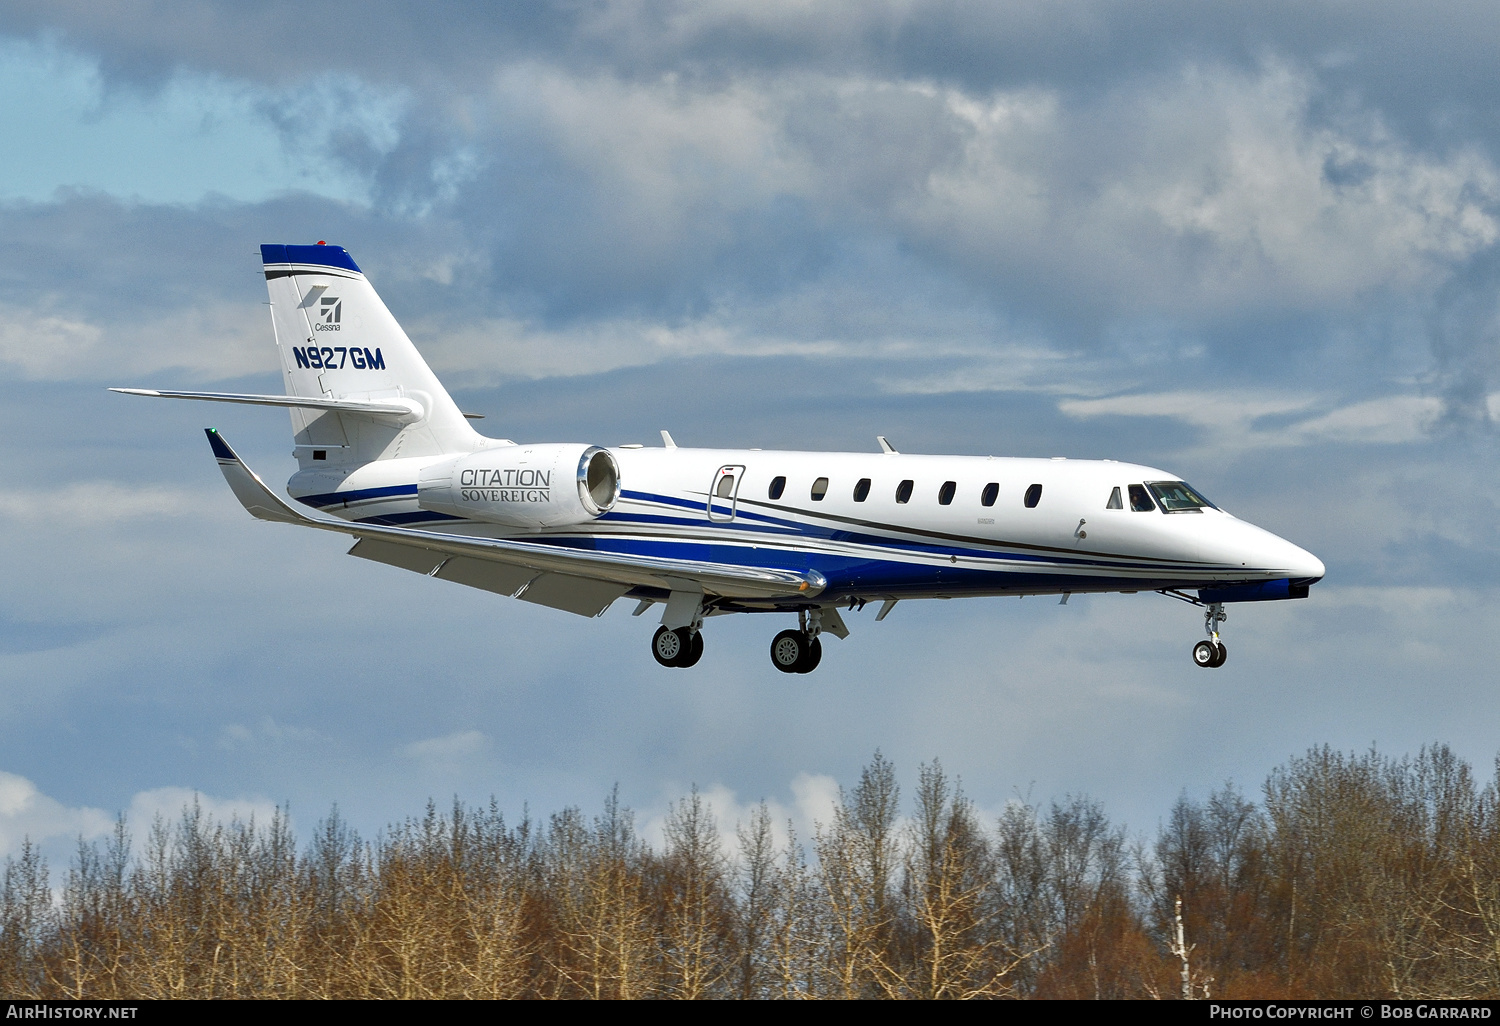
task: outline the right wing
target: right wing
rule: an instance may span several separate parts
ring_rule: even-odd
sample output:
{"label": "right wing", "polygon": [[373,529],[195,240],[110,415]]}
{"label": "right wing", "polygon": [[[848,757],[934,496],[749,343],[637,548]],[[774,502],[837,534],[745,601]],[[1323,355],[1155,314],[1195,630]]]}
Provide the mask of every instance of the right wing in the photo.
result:
{"label": "right wing", "polygon": [[[435,576],[595,616],[615,598],[634,587],[697,592],[735,598],[814,598],[828,585],[817,570],[799,571],[595,551],[518,540],[481,538],[363,523],[356,524],[335,518],[300,512],[270,490],[213,428],[205,431],[231,490],[250,513],[260,519],[318,528],[360,538],[350,553]],[[589,589],[587,582],[616,586]],[[555,591],[559,600],[548,600]]]}

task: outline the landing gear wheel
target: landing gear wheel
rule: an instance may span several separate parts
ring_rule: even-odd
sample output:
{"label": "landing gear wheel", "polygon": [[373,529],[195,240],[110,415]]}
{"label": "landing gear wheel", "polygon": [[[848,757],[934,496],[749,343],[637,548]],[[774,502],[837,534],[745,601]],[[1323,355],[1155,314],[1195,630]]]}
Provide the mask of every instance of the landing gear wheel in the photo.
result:
{"label": "landing gear wheel", "polygon": [[1193,660],[1197,666],[1205,668],[1213,668],[1222,664],[1219,649],[1212,641],[1205,640],[1199,642],[1194,646],[1192,654]]}
{"label": "landing gear wheel", "polygon": [[692,632],[691,641],[675,665],[682,668],[690,667],[696,664],[702,656],[704,649],[704,643],[701,632]]}
{"label": "landing gear wheel", "polygon": [[691,643],[685,635],[689,633],[686,629],[674,630],[661,626],[657,630],[653,637],[651,645],[652,653],[658,663],[667,667],[675,667],[681,665],[680,661],[683,656],[691,653]]}
{"label": "landing gear wheel", "polygon": [[1216,668],[1224,665],[1227,659],[1227,647],[1221,642],[1215,642],[1217,650],[1217,659],[1211,665]]}
{"label": "landing gear wheel", "polygon": [[803,657],[796,668],[796,672],[804,674],[812,672],[819,664],[822,656],[822,648],[820,638],[814,637],[808,643],[804,651]]}
{"label": "landing gear wheel", "polygon": [[811,640],[802,632],[794,629],[788,629],[777,634],[771,643],[770,652],[773,665],[783,673],[798,673],[802,665],[806,659]]}

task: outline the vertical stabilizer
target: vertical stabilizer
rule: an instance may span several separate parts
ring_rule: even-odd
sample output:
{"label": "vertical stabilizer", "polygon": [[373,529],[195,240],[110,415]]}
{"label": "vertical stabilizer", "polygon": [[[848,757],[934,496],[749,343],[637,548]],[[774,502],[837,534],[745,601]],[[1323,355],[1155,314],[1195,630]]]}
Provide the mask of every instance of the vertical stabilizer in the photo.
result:
{"label": "vertical stabilizer", "polygon": [[309,469],[315,456],[330,463],[364,463],[376,460],[471,451],[483,443],[344,248],[320,245],[265,245],[261,246],[275,336],[288,395],[354,401],[375,401],[400,398],[418,402],[422,411],[405,422],[343,411],[291,409],[299,464]]}

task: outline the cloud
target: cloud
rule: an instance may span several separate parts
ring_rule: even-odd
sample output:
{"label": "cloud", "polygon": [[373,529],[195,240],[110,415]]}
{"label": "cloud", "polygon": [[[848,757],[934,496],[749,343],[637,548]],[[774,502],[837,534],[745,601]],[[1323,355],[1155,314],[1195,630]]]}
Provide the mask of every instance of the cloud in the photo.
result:
{"label": "cloud", "polygon": [[0,517],[23,525],[74,526],[87,525],[92,526],[118,521],[202,515],[202,511],[209,506],[202,494],[156,486],[129,485],[105,480],[77,481],[49,489],[13,488],[0,493]]}
{"label": "cloud", "polygon": [[41,793],[33,782],[19,775],[0,771],[0,857],[14,855],[20,851],[23,841],[28,839],[36,846],[53,840],[72,841],[80,837],[92,840],[107,834],[114,826],[114,818],[100,809],[82,807],[70,808]]}
{"label": "cloud", "polygon": [[1226,455],[1247,450],[1330,443],[1394,445],[1421,441],[1429,436],[1443,414],[1443,401],[1431,396],[1397,395],[1365,400],[1327,410],[1328,400],[1315,396],[1292,393],[1227,391],[1212,391],[1132,394],[1101,398],[1060,400],[1057,408],[1068,416],[1088,419],[1108,416],[1162,418],[1179,421],[1203,430],[1205,446]]}
{"label": "cloud", "polygon": [[189,788],[170,786],[139,792],[132,797],[125,816],[137,846],[157,818],[169,824],[179,822],[185,811],[197,809],[210,821],[225,825],[235,821],[247,824],[253,820],[258,827],[266,826],[276,813],[276,804],[264,798],[217,798]]}
{"label": "cloud", "polygon": [[[65,859],[76,840],[97,841],[110,833],[115,825],[115,816],[97,808],[68,806],[42,793],[30,779],[0,770],[0,858],[17,855],[26,839],[47,853]],[[224,824],[236,820],[266,825],[275,811],[275,805],[263,799],[220,799],[184,787],[162,787],[136,793],[131,799],[125,812],[128,827],[137,845],[158,816],[169,824],[179,820],[185,809],[197,808],[211,820]]]}
{"label": "cloud", "polygon": [[406,744],[400,748],[400,754],[407,758],[423,762],[450,763],[464,761],[484,750],[488,744],[486,736],[478,730],[464,730],[441,736],[429,738]]}
{"label": "cloud", "polygon": [[0,88],[10,100],[0,112],[0,134],[18,143],[0,151],[0,199],[47,201],[62,187],[98,190],[124,198],[161,203],[192,203],[212,194],[253,202],[295,189],[343,199],[369,199],[369,157],[392,149],[403,105],[401,93],[331,74],[280,89],[175,67],[155,89],[108,88],[97,57],[58,45],[56,39],[26,40],[0,36]]}
{"label": "cloud", "polygon": [[[783,849],[790,839],[789,829],[796,832],[798,842],[808,852],[820,829],[826,829],[832,824],[840,799],[840,787],[834,777],[800,771],[790,782],[791,802],[787,803],[775,797],[767,797],[754,801],[742,801],[734,789],[719,783],[698,792],[714,818],[722,851],[734,860],[740,851],[740,831],[748,830],[763,801],[769,815],[773,837],[778,850]],[[647,811],[641,825],[641,835],[660,851],[665,845],[668,810]],[[671,787],[666,790],[669,802],[675,804],[688,795],[689,788]]]}

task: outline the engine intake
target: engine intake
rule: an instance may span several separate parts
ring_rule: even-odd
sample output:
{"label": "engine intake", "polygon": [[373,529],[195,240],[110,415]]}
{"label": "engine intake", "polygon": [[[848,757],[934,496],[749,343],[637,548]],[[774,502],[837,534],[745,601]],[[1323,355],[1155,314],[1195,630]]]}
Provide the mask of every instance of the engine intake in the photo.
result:
{"label": "engine intake", "polygon": [[418,479],[418,503],[423,509],[515,527],[538,528],[583,524],[600,516],[615,505],[620,487],[618,464],[604,448],[578,444],[512,445],[484,450],[423,468]]}

